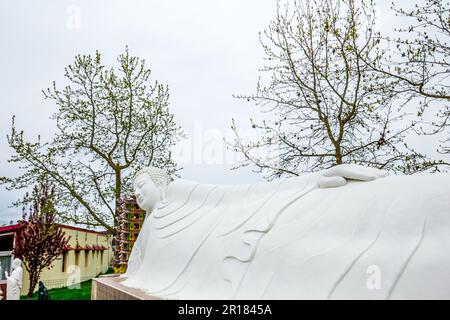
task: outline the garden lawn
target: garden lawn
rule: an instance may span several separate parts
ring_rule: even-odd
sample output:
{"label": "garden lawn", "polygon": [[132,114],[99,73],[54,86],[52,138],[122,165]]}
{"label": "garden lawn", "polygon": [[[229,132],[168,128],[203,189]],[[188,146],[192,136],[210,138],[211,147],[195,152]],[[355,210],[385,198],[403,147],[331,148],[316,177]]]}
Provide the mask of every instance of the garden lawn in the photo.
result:
{"label": "garden lawn", "polygon": [[[48,290],[48,295],[49,293],[50,300],[91,300],[91,293],[92,279],[84,282],[80,283],[80,288],[68,288],[68,287],[53,289]],[[31,296],[33,297],[21,296],[21,300],[38,300],[38,290]]]}

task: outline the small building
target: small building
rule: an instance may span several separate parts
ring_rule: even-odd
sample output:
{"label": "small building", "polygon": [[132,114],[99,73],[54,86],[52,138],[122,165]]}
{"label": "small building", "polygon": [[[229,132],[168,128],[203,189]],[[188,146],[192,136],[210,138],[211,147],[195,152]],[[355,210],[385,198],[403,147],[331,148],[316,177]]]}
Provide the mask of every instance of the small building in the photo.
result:
{"label": "small building", "polygon": [[117,251],[119,253],[118,258],[114,264],[120,266],[114,270],[118,273],[122,273],[126,271],[130,254],[139,233],[142,228],[146,213],[146,211],[141,209],[137,204],[136,199],[133,195],[132,197],[124,198],[119,201],[119,228],[116,241]]}
{"label": "small building", "polygon": [[[110,233],[103,231],[98,231],[60,224],[59,226],[65,234],[70,239],[65,249],[63,254],[54,261],[51,269],[44,269],[40,276],[40,280],[43,281],[48,289],[72,286],[95,277],[102,273],[106,272],[110,266],[113,255],[111,244],[112,237]],[[13,258],[12,251],[14,247],[16,234],[20,229],[20,224],[0,227],[0,265],[2,269],[0,277],[0,285],[5,297],[6,287],[6,280],[4,275],[4,271],[10,272],[11,264]],[[29,275],[25,268],[23,268],[24,274],[21,294],[24,295],[28,292],[29,286]]]}

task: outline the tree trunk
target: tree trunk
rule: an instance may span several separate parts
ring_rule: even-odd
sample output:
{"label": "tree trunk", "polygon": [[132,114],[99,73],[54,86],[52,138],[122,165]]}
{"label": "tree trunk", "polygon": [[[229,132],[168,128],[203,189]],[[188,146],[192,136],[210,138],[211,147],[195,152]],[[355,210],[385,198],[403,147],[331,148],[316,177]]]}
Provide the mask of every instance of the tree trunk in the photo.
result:
{"label": "tree trunk", "polygon": [[31,272],[29,273],[30,277],[30,283],[29,290],[27,294],[27,297],[32,297],[34,292],[34,290],[38,281],[39,277],[39,273],[35,272]]}
{"label": "tree trunk", "polygon": [[114,226],[114,232],[117,233],[118,224],[119,208],[119,203],[121,196],[121,173],[120,169],[116,169],[115,174],[115,180],[116,178],[115,185],[115,207]]}
{"label": "tree trunk", "polygon": [[339,146],[334,150],[336,150],[335,153],[336,164],[342,164],[342,155],[340,146]]}
{"label": "tree trunk", "polygon": [[121,189],[121,171],[120,169],[116,169],[115,174],[115,212],[114,210],[115,215],[113,220],[114,222],[113,229],[114,227],[113,241],[112,245],[114,260],[114,264],[116,264],[119,259],[119,251],[120,251],[118,238],[117,238],[119,235],[118,231],[119,227],[119,223],[118,219],[120,212]]}

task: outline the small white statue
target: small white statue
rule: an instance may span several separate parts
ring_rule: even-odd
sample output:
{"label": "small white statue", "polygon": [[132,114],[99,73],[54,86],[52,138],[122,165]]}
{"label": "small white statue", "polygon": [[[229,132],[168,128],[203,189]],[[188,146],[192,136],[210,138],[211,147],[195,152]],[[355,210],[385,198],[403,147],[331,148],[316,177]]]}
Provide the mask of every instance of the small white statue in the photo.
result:
{"label": "small white statue", "polygon": [[12,271],[10,276],[6,270],[5,272],[5,276],[7,280],[7,288],[6,299],[9,300],[20,300],[20,294],[22,287],[23,270],[21,266],[22,262],[19,258],[15,258],[12,263]]}

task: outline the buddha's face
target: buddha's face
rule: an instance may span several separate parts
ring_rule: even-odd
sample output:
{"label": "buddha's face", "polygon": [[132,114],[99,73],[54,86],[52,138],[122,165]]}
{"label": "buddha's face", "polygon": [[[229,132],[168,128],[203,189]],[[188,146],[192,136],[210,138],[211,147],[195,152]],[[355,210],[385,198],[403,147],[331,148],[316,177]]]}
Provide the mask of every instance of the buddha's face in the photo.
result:
{"label": "buddha's face", "polygon": [[21,263],[22,263],[20,259],[16,258],[15,258],[12,263],[12,270],[14,270],[18,268],[19,267],[21,267]]}
{"label": "buddha's face", "polygon": [[160,201],[161,195],[161,190],[158,188],[156,186],[147,174],[143,174],[139,175],[135,178],[134,184],[135,194],[138,206],[142,209],[149,213],[155,208],[156,204]]}

